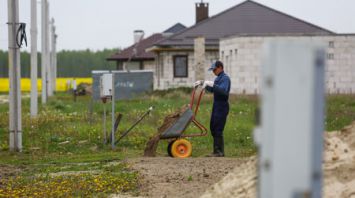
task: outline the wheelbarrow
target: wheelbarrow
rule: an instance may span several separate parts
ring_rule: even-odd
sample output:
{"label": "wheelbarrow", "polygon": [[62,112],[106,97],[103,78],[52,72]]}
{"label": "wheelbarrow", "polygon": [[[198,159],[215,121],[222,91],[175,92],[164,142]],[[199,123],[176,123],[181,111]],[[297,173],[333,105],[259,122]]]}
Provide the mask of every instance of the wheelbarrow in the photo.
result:
{"label": "wheelbarrow", "polygon": [[[182,158],[186,158],[192,155],[192,143],[185,138],[192,137],[207,136],[207,128],[197,121],[196,117],[198,112],[202,96],[204,93],[204,88],[197,94],[197,86],[192,91],[190,104],[188,106],[181,114],[180,116],[173,124],[160,134],[160,139],[164,139],[169,141],[167,149],[169,156],[173,157]],[[200,130],[197,132],[192,132],[188,134],[184,134],[186,129],[191,122]],[[194,104],[196,95],[198,95],[197,99],[196,104]]]}

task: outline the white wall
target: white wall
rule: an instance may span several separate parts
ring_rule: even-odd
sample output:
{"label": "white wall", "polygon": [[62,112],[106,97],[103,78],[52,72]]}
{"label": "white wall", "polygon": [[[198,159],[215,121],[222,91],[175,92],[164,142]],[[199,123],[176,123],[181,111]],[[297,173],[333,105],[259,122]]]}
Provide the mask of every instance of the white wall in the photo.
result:
{"label": "white wall", "polygon": [[337,93],[346,94],[355,93],[355,35],[337,35],[333,36],[238,36],[222,39],[220,42],[220,55],[221,59],[224,63],[226,73],[230,75],[232,83],[231,88],[231,93],[242,94],[256,94],[260,93],[260,80],[261,49],[264,42],[269,39],[282,38],[286,38],[294,40],[305,40],[323,42],[327,47],[326,74],[326,92],[332,94]]}
{"label": "white wall", "polygon": [[[192,87],[194,81],[201,79],[195,79],[195,68],[194,51],[167,51],[165,52],[161,52],[158,57],[156,61],[157,64],[155,68],[155,82],[154,89],[166,89],[180,87]],[[173,64],[173,57],[176,55],[188,55],[188,77],[180,77],[178,78],[174,77]],[[206,71],[210,66],[212,62],[218,59],[218,51],[206,51],[205,79],[209,79],[211,80],[215,78],[212,73]]]}

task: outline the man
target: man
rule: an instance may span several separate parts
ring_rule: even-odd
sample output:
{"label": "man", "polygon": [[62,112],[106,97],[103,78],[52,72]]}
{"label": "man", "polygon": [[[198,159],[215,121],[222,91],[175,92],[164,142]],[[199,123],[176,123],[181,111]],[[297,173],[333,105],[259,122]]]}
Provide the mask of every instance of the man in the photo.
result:
{"label": "man", "polygon": [[229,113],[229,104],[228,102],[231,82],[229,77],[225,73],[223,67],[223,63],[220,61],[215,61],[207,71],[212,71],[218,77],[213,81],[206,81],[200,80],[194,83],[195,87],[200,85],[208,91],[213,93],[214,99],[211,117],[210,123],[210,127],[211,133],[213,137],[213,153],[207,156],[214,157],[224,157],[224,143],[223,132],[225,125],[228,113]]}

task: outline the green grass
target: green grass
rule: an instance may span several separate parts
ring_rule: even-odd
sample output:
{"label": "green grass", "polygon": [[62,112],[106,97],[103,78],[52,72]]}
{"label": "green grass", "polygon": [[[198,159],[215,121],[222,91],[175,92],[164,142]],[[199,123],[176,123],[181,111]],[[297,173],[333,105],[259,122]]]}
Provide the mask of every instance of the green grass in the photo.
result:
{"label": "green grass", "polygon": [[349,124],[353,121],[355,120],[355,95],[332,95],[327,97],[326,102],[326,110],[325,125],[325,129],[328,131],[338,130]]}
{"label": "green grass", "polygon": [[[10,189],[14,190],[24,188],[42,189],[42,186],[31,186],[28,181],[36,174],[43,172],[48,174],[65,171],[83,171],[102,170],[98,175],[83,175],[84,179],[82,184],[83,188],[98,178],[114,178],[109,176],[115,175],[120,181],[111,182],[112,186],[115,182],[121,184],[128,181],[129,187],[120,190],[135,192],[136,174],[121,166],[114,168],[114,171],[108,171],[103,167],[112,162],[119,162],[123,159],[142,156],[146,142],[157,132],[157,128],[162,124],[164,117],[174,112],[190,102],[190,89],[183,89],[160,91],[131,100],[116,101],[116,113],[122,113],[123,117],[118,129],[118,135],[129,128],[150,106],[155,106],[154,110],[117,145],[116,149],[112,150],[109,144],[103,144],[103,127],[102,122],[103,106],[102,102],[91,102],[90,96],[82,96],[77,98],[77,102],[74,102],[72,96],[61,92],[50,98],[46,106],[40,105],[39,112],[37,119],[31,119],[29,113],[29,98],[23,100],[22,118],[23,126],[23,153],[12,153],[8,151],[8,104],[0,104],[0,165],[5,164],[17,167],[25,167],[30,174],[20,175],[20,179],[12,178],[15,183],[24,184]],[[224,133],[226,157],[243,157],[252,155],[256,153],[256,149],[252,139],[252,133],[254,126],[255,111],[258,105],[258,98],[254,96],[230,96],[230,111]],[[327,96],[326,104],[325,129],[329,131],[338,130],[355,120],[355,96],[348,95]],[[209,133],[208,136],[202,137],[189,138],[193,146],[193,157],[204,156],[212,151],[212,139]],[[208,128],[212,105],[212,94],[207,94],[203,97],[197,117],[198,121]],[[54,187],[66,179],[68,182],[76,180],[75,176],[69,176],[65,178],[53,178],[49,179],[41,176],[37,178],[38,183],[46,183]],[[167,141],[162,140],[159,144],[157,152],[159,156],[166,156]],[[106,106],[107,112],[107,131],[111,130],[111,106],[109,102]],[[78,191],[72,190],[68,195],[80,196],[87,194],[78,187]],[[186,132],[191,133],[199,132],[196,127],[190,126]],[[93,189],[90,193],[97,196],[101,196],[98,190]],[[105,193],[113,193],[118,191],[109,191]],[[2,187],[0,180],[0,196]],[[33,193],[41,191],[27,191]]]}
{"label": "green grass", "polygon": [[[77,102],[73,102],[72,96],[64,94],[58,94],[50,99],[47,105],[40,107],[38,119],[31,119],[29,113],[29,99],[23,100],[23,152],[19,154],[8,153],[8,135],[7,131],[8,123],[7,105],[0,105],[1,114],[0,123],[1,128],[0,135],[0,151],[3,156],[0,161],[5,163],[33,163],[37,161],[64,161],[69,158],[84,160],[89,159],[93,156],[114,158],[133,157],[141,156],[145,147],[146,142],[154,135],[166,116],[174,112],[184,105],[190,103],[190,90],[186,89],[162,91],[133,100],[118,101],[116,105],[116,112],[122,113],[123,117],[118,129],[118,135],[128,128],[152,105],[155,109],[118,144],[116,150],[112,151],[110,145],[103,145],[103,127],[102,122],[103,104],[99,102],[92,103],[92,115],[89,110],[90,96],[78,97]],[[251,133],[254,123],[254,113],[257,103],[257,98],[244,96],[242,97],[231,97],[231,109],[225,130],[226,143],[226,152],[228,156],[240,157],[253,154],[255,150],[251,137]],[[209,153],[211,149],[212,140],[209,134],[207,137],[201,137],[191,138],[194,150],[193,156],[200,156]],[[202,100],[198,114],[197,119],[208,128],[212,105],[212,94],[207,94]],[[158,155],[166,156],[167,141],[161,141],[158,148]],[[106,129],[110,131],[111,127],[111,104],[105,104],[108,112]],[[200,131],[195,127],[191,126],[187,129],[187,133],[195,133]]]}
{"label": "green grass", "polygon": [[43,164],[27,167],[25,171],[15,176],[0,178],[0,197],[81,197],[85,197],[95,195],[95,197],[106,197],[111,194],[126,192],[136,193],[137,185],[137,173],[133,172],[128,169],[126,164],[117,162],[114,164],[109,164],[97,162],[96,163],[78,164],[56,164],[56,166]]}
{"label": "green grass", "polygon": [[[190,97],[189,89],[176,90],[160,91],[137,99],[120,101],[116,102],[116,112],[122,113],[123,117],[118,129],[118,134],[129,128],[135,121],[142,114],[151,106],[155,107],[151,114],[132,130],[117,146],[116,150],[112,151],[110,145],[103,145],[103,127],[102,122],[103,104],[99,102],[91,103],[90,96],[78,97],[77,102],[74,102],[72,96],[62,93],[50,98],[48,104],[44,106],[40,105],[39,116],[35,119],[31,119],[29,113],[29,98],[23,101],[22,119],[23,123],[23,144],[24,148],[22,153],[8,153],[8,104],[0,104],[0,150],[1,156],[0,163],[34,163],[40,161],[46,162],[51,161],[69,161],[73,160],[80,161],[108,159],[120,159],[126,157],[134,157],[141,156],[147,140],[157,132],[157,128],[161,125],[165,116],[174,112],[182,106],[189,103]],[[227,156],[237,157],[248,156],[255,153],[255,148],[252,139],[252,132],[254,125],[254,118],[255,110],[258,104],[258,98],[254,96],[231,96],[229,117],[224,131],[226,152]],[[327,96],[325,127],[327,131],[338,130],[355,120],[355,96],[346,95]],[[210,152],[212,145],[212,139],[209,133],[207,137],[200,137],[190,138],[193,145],[193,156],[200,156]],[[197,118],[200,122],[208,128],[212,104],[212,94],[206,94],[201,103]],[[107,113],[107,132],[111,131],[111,104],[106,104]],[[158,155],[166,156],[167,141],[161,141],[158,148]],[[189,127],[186,133],[193,133],[198,132],[197,127]],[[92,113],[90,113],[90,104],[92,104]]]}

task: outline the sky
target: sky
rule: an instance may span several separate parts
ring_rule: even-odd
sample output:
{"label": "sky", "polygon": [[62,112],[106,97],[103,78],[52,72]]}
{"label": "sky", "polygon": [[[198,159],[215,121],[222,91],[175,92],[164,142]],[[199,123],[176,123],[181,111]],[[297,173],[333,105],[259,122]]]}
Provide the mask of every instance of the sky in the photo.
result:
{"label": "sky", "polygon": [[[175,24],[179,22],[189,27],[195,24],[195,3],[201,0],[49,0],[50,4],[50,16],[55,19],[57,33],[58,35],[57,46],[58,50],[81,50],[85,49],[96,50],[101,50],[105,48],[125,48],[133,43],[133,30],[143,30],[146,36],[163,31]],[[262,4],[306,21],[338,33],[355,33],[355,0],[253,0]],[[8,29],[6,23],[8,19],[7,14],[7,0],[0,0],[0,50],[8,50]],[[209,3],[209,15],[213,16],[244,1],[242,0],[203,0]],[[26,30],[28,39],[30,42],[30,0],[19,0],[20,6],[20,22],[26,22],[27,26]],[[41,0],[37,0],[39,38],[38,43],[39,51],[41,46],[40,41],[40,23]],[[22,50],[30,51],[30,45]]]}

